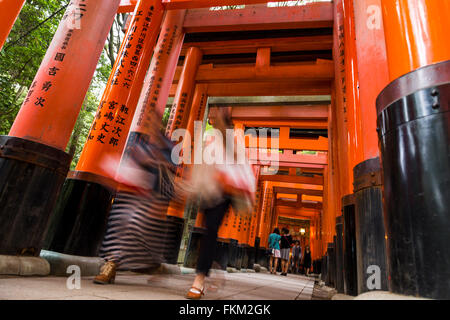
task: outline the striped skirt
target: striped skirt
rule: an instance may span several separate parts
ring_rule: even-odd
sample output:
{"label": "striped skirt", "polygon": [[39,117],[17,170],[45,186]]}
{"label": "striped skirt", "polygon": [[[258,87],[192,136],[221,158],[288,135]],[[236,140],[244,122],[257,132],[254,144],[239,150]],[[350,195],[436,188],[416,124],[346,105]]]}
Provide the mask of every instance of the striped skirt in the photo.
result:
{"label": "striped skirt", "polygon": [[117,264],[119,270],[135,270],[152,268],[157,266],[164,261],[164,257],[166,252],[171,245],[167,235],[170,231],[165,216],[169,203],[169,199],[165,197],[160,197],[156,194],[144,197],[131,193],[119,193],[115,199],[111,209],[106,233],[100,251],[100,256],[108,261],[112,261]]}

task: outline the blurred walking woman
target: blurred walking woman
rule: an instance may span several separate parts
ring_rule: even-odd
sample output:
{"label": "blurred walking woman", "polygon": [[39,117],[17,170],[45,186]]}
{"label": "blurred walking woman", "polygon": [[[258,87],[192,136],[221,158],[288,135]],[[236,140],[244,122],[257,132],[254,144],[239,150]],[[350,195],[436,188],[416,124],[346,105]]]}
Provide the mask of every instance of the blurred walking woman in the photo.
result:
{"label": "blurred walking woman", "polygon": [[[171,160],[172,143],[160,131],[155,123],[151,142],[143,139],[138,135],[134,137],[135,141],[125,152],[127,156],[123,158],[119,171],[120,175],[114,178],[121,184],[113,203],[108,220],[107,229],[99,255],[107,261],[102,267],[99,275],[94,278],[94,283],[99,284],[114,283],[117,270],[140,271],[144,272],[159,266],[164,261],[164,256],[172,235],[168,229],[165,217],[170,200],[174,200],[174,193],[181,202],[184,192],[180,188],[181,184],[174,184],[175,166]],[[117,160],[109,159],[110,163]],[[107,164],[108,159],[104,159]]]}
{"label": "blurred walking woman", "polygon": [[[250,166],[247,164],[216,164],[210,165],[199,165],[193,170],[191,182],[194,192],[200,194],[201,201],[206,224],[206,232],[201,239],[200,250],[196,270],[197,274],[191,287],[186,294],[186,298],[191,299],[199,299],[204,295],[205,279],[209,274],[215,253],[218,229],[224,217],[231,205],[237,214],[250,213],[253,206],[255,189],[255,178]],[[232,129],[231,115],[224,109],[220,109],[213,126],[222,133],[222,137],[226,137],[226,129]],[[224,140],[219,142],[216,135],[213,143],[224,144]],[[224,145],[225,149],[230,146]],[[236,161],[236,153],[234,155]]]}

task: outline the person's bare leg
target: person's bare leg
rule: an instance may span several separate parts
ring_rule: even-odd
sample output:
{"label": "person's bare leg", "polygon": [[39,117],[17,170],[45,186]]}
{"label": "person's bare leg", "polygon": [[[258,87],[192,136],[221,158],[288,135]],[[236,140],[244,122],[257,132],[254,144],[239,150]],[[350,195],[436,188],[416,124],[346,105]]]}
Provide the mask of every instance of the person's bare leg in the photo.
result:
{"label": "person's bare leg", "polygon": [[270,256],[269,267],[270,274],[271,273],[273,273],[273,258],[274,260],[273,256]]}
{"label": "person's bare leg", "polygon": [[276,274],[277,270],[278,262],[278,258],[274,258],[275,260],[274,274]]}

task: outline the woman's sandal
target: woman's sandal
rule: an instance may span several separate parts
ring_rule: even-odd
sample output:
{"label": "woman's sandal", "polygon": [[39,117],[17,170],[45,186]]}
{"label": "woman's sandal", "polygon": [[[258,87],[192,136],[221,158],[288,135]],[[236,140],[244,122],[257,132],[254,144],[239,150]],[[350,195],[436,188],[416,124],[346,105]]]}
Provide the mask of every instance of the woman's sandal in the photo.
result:
{"label": "woman's sandal", "polygon": [[196,300],[201,299],[201,296],[204,295],[204,289],[201,290],[193,286],[192,286],[188,292],[186,296],[187,299],[191,299]]}

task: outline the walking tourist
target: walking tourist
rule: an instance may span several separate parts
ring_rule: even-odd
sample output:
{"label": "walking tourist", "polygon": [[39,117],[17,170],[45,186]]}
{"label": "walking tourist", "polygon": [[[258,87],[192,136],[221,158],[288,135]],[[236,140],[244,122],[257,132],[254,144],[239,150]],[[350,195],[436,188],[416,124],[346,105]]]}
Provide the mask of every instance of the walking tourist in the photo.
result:
{"label": "walking tourist", "polygon": [[292,248],[292,272],[294,273],[298,273],[299,271],[299,263],[301,259],[301,248],[298,240],[296,240],[294,245]]}
{"label": "walking tourist", "polygon": [[278,261],[281,256],[280,249],[280,237],[281,239],[279,228],[274,228],[273,233],[269,235],[268,242],[268,246],[270,251],[270,255],[269,270],[271,274],[276,274],[277,267],[278,265]]}
{"label": "walking tourist", "polygon": [[[94,283],[99,284],[114,283],[116,270],[124,270],[140,272],[148,271],[157,267],[164,261],[164,255],[166,248],[170,246],[165,217],[170,200],[181,201],[187,196],[187,187],[183,188],[183,181],[174,184],[176,167],[171,160],[172,143],[160,132],[159,127],[155,124],[152,134],[152,141],[137,139],[135,143],[129,146],[126,152],[127,157],[122,159],[119,171],[119,175],[114,178],[121,183],[109,215],[106,233],[100,251],[100,256],[106,260],[99,273],[94,279]],[[113,159],[105,159],[105,168],[109,160]],[[165,240],[161,242],[161,235],[165,236]]]}
{"label": "walking tourist", "polygon": [[281,265],[282,271],[281,275],[286,276],[288,271],[290,251],[292,243],[292,237],[289,233],[289,231],[287,228],[283,228],[282,231],[282,235],[280,240],[281,258]]}
{"label": "walking tourist", "polygon": [[309,276],[309,274],[311,266],[311,253],[309,247],[310,246],[306,246],[304,257],[303,265],[305,270],[306,276]]}

